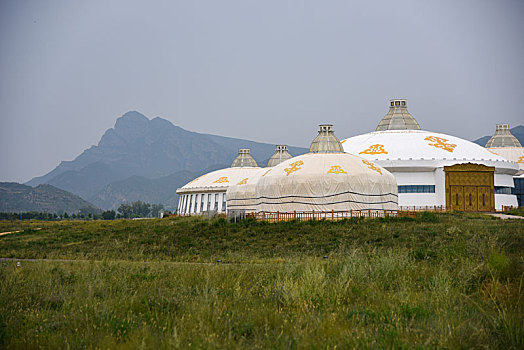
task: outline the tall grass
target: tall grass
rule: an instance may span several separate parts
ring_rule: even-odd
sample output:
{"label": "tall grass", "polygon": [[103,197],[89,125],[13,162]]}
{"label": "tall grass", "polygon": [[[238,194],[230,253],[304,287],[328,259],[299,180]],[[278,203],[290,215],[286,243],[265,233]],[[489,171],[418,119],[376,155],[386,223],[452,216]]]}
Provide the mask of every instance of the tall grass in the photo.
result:
{"label": "tall grass", "polygon": [[[14,261],[0,263],[0,346],[10,348],[283,348],[482,348],[523,349],[523,224],[481,217],[446,214],[412,220],[360,220],[336,223],[318,222],[270,224],[254,223],[230,225],[222,221],[190,219],[138,222],[120,221],[100,227],[98,223],[53,223],[39,231],[29,231],[0,240],[0,257],[8,253],[25,257],[69,257],[74,261],[22,261],[19,268]],[[228,263],[190,263],[195,260],[213,262],[219,259]]]}

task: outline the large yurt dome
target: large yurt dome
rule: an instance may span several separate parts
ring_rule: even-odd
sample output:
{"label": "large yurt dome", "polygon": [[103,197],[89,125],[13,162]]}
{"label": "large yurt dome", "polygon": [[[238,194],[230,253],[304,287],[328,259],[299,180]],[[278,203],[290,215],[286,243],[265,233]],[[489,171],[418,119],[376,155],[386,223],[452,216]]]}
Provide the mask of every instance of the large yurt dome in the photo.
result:
{"label": "large yurt dome", "polygon": [[269,160],[266,168],[261,168],[258,172],[253,172],[247,177],[228,187],[226,194],[228,210],[242,210],[245,212],[256,212],[256,185],[261,176],[273,167],[293,157],[288,153],[287,145],[277,145],[275,152]]}
{"label": "large yurt dome", "polygon": [[[452,209],[478,211],[487,211],[517,204],[516,197],[512,195],[513,177],[518,168],[516,164],[472,142],[456,137],[440,133],[421,130],[406,126],[402,129],[392,128],[351,137],[341,141],[345,151],[375,162],[388,170],[395,176],[398,185],[399,207],[447,206]],[[450,172],[461,171],[458,182],[453,182],[450,176],[446,177],[446,169]],[[478,182],[486,177],[486,184],[481,186]],[[491,169],[490,181],[485,173]],[[458,164],[463,164],[462,169],[458,169]]]}
{"label": "large yurt dome", "polygon": [[196,214],[212,210],[219,212],[226,212],[226,192],[230,185],[236,184],[258,172],[261,168],[257,166],[256,161],[251,157],[249,149],[240,149],[237,157],[230,168],[221,169],[203,175],[193,180],[177,190],[176,193],[180,195],[178,210],[179,214]]}
{"label": "large yurt dome", "polygon": [[257,212],[288,212],[313,211],[318,212],[364,210],[397,210],[397,186],[393,175],[380,166],[370,161],[348,153],[344,153],[342,146],[334,134],[331,125],[320,125],[320,132],[311,145],[309,153],[289,159],[263,173],[256,184]]}

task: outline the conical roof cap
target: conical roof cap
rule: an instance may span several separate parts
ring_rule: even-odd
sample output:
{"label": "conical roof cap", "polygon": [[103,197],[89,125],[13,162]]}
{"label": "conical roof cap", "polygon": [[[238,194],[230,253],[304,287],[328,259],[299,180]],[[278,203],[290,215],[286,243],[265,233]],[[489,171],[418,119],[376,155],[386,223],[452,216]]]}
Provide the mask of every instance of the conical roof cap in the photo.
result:
{"label": "conical roof cap", "polygon": [[317,136],[313,141],[310,147],[309,153],[345,153],[342,145],[336,137],[332,129],[333,125],[329,124],[319,124],[320,129]]}
{"label": "conical roof cap", "polygon": [[486,148],[507,147],[522,147],[519,141],[515,136],[511,134],[509,124],[497,124],[495,133],[485,145]]}
{"label": "conical roof cap", "polygon": [[413,116],[408,112],[407,107],[407,100],[403,99],[390,99],[390,105],[388,113],[384,116],[377,126],[376,131],[395,130],[420,130],[420,126]]}
{"label": "conical roof cap", "polygon": [[256,167],[258,166],[256,162],[252,157],[250,154],[250,149],[239,149],[238,155],[236,159],[232,163],[231,167]]}
{"label": "conical roof cap", "polygon": [[292,157],[288,151],[287,146],[288,145],[276,145],[276,149],[275,152],[268,162],[267,167],[273,167],[288,159],[292,158]]}

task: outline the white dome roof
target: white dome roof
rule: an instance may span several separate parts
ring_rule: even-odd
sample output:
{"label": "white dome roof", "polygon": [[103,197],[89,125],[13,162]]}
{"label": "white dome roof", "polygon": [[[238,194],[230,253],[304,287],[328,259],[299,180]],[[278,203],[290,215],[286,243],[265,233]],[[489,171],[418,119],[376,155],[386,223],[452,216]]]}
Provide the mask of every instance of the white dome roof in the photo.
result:
{"label": "white dome roof", "polygon": [[385,164],[383,161],[418,161],[422,160],[433,161],[470,161],[484,163],[489,162],[496,163],[497,167],[516,169],[516,165],[480,146],[472,142],[453,136],[434,132],[419,130],[391,130],[387,131],[378,131],[352,137],[341,141],[345,151]]}
{"label": "white dome roof", "polygon": [[489,151],[503,157],[508,160],[517,163],[519,168],[519,174],[524,173],[524,147],[495,147],[491,148],[488,148]]}
{"label": "white dome roof", "polygon": [[248,176],[229,186],[226,193],[227,203],[227,208],[230,210],[244,210],[247,212],[256,212],[256,187],[258,182],[262,175],[269,171],[272,168],[259,168],[256,172],[254,171]]}
{"label": "white dome roof", "polygon": [[219,192],[223,191],[225,192],[230,185],[235,184],[257,172],[262,168],[256,167],[232,167],[228,168],[222,169],[205,174],[193,180],[176,191],[177,194],[203,192]]}
{"label": "white dome roof", "polygon": [[274,212],[313,211],[341,211],[375,209],[384,209],[393,210],[397,209],[397,186],[394,176],[383,168],[365,159],[346,153],[308,153],[288,160],[270,169],[261,175],[256,187],[257,211]]}

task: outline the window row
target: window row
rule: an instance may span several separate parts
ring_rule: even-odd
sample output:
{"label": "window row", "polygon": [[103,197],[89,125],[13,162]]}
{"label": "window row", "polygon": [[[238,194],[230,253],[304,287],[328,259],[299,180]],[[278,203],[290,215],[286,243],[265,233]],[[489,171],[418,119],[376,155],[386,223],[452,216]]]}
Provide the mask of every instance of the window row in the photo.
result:
{"label": "window row", "polygon": [[207,211],[214,210],[218,212],[226,212],[226,193],[202,193],[200,194],[188,194],[180,196],[178,206],[178,214],[194,214],[201,213]]}
{"label": "window row", "polygon": [[500,186],[495,186],[495,194],[514,194],[514,191],[512,187]]}
{"label": "window row", "polygon": [[398,193],[435,193],[435,185],[399,185],[398,188]]}

